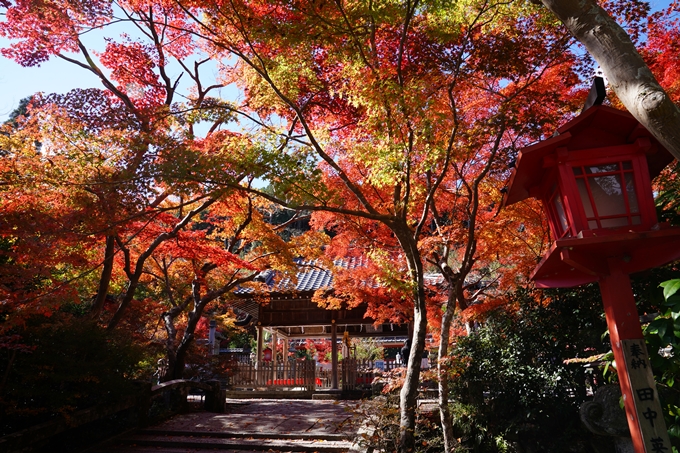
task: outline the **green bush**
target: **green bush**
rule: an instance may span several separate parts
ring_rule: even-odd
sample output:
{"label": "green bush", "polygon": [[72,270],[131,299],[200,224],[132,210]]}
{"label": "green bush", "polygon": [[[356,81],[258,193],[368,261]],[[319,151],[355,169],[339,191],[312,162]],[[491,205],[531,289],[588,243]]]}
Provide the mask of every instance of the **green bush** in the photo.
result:
{"label": "green bush", "polygon": [[483,325],[470,335],[459,339],[452,352],[464,365],[460,375],[451,382],[451,400],[456,402],[454,406],[456,436],[462,440],[462,451],[491,452],[541,451],[546,452],[593,451],[593,445],[598,442],[580,423],[579,406],[586,398],[586,378],[583,366],[578,364],[566,365],[564,360],[589,356],[609,350],[609,345],[601,341],[601,334],[606,328],[597,291],[592,286],[579,289],[550,292],[550,302],[541,299],[540,294],[519,291],[508,307],[493,311]]}
{"label": "green bush", "polygon": [[663,408],[670,439],[675,452],[680,451],[680,390],[678,390],[677,379],[680,375],[680,279],[674,279],[662,283],[665,301],[656,317],[644,330],[648,350]]}
{"label": "green bush", "polygon": [[46,420],[58,415],[67,415],[79,409],[115,400],[134,392],[133,379],[140,377],[140,364],[144,363],[144,353],[142,348],[136,345],[123,333],[107,332],[94,323],[60,313],[49,318],[37,317],[30,319],[22,330],[13,332],[13,338],[20,338],[21,348],[0,348],[0,373],[4,384],[0,389],[0,416],[3,420],[3,434]]}

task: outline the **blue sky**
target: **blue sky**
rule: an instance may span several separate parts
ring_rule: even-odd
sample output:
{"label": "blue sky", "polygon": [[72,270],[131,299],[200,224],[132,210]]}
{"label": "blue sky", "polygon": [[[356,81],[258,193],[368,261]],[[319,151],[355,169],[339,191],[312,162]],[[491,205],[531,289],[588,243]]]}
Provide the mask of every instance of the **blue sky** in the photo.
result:
{"label": "blue sky", "polygon": [[[23,68],[12,61],[0,57],[0,122],[6,119],[18,104],[21,99],[29,96],[36,92],[52,93],[53,92],[62,93],[78,87],[99,87],[97,77],[75,67],[71,64],[59,59],[49,61],[36,68]],[[0,39],[0,45],[5,46],[8,41]]]}
{"label": "blue sky", "polygon": [[[92,74],[58,58],[54,58],[38,67],[24,68],[10,60],[0,57],[0,122],[4,121],[17,105],[22,98],[27,97],[36,92],[53,93],[63,93],[75,88],[101,87],[98,79]],[[651,0],[652,10],[657,10],[667,5],[671,0]],[[0,47],[6,47],[8,43],[7,39],[0,38]]]}

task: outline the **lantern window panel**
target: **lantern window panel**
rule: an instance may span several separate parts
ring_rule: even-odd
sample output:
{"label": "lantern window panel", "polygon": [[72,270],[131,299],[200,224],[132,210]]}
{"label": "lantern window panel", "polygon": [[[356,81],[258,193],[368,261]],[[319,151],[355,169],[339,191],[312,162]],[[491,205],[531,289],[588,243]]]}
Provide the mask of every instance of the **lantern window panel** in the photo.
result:
{"label": "lantern window panel", "polygon": [[627,214],[626,204],[623,194],[621,181],[619,175],[606,176],[587,178],[586,181],[589,186],[593,199],[595,209],[599,217],[619,216]]}
{"label": "lantern window panel", "polygon": [[608,164],[589,166],[584,167],[586,174],[597,174],[617,172],[619,171],[619,163],[615,163],[613,164]]}
{"label": "lantern window panel", "polygon": [[568,231],[569,227],[568,220],[560,192],[556,184],[554,184],[550,192],[549,201],[547,205],[549,208],[549,213],[553,220],[552,225],[554,225],[556,230],[554,232],[557,237],[563,237]]}
{"label": "lantern window panel", "polygon": [[573,171],[589,229],[606,228],[617,228],[642,224],[633,173],[633,166],[631,161],[595,165],[577,166],[573,167]]}
{"label": "lantern window panel", "polygon": [[639,206],[636,193],[634,180],[634,176],[632,172],[624,172],[625,183],[628,200],[629,207],[631,213],[639,213]]}

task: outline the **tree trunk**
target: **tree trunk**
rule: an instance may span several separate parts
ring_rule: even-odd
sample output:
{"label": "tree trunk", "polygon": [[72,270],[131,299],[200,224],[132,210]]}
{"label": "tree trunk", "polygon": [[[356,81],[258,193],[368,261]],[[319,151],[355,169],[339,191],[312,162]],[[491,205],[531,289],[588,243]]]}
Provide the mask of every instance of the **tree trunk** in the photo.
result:
{"label": "tree trunk", "polygon": [[134,278],[128,281],[128,286],[122,299],[120,303],[118,308],[112,317],[107,326],[107,330],[113,330],[119,324],[122,319],[126,309],[130,303],[134,299],[134,295],[139,283],[139,277],[134,275]]}
{"label": "tree trunk", "polygon": [[171,380],[176,379],[177,360],[175,346],[177,331],[174,325],[175,320],[181,312],[181,308],[177,307],[174,307],[168,311],[163,313],[161,317],[162,317],[167,336],[166,341],[166,355],[167,365],[163,373],[160,377],[160,382],[165,382]]}
{"label": "tree trunk", "polygon": [[414,301],[414,328],[411,351],[408,358],[404,358],[407,362],[405,381],[400,393],[400,433],[398,451],[402,453],[413,452],[415,447],[415,418],[422,355],[424,350],[427,330],[427,321],[426,298],[424,288],[422,264],[416,241],[412,236],[408,226],[404,224],[393,229],[406,255],[409,273],[416,286],[413,293]]}
{"label": "tree trunk", "polygon": [[186,365],[186,360],[188,349],[191,344],[193,340],[194,336],[193,334],[185,333],[183,337],[174,354],[174,365],[170,371],[169,369],[168,375],[171,376],[170,379],[182,379],[184,375],[184,369]]}
{"label": "tree trunk", "polygon": [[415,443],[415,416],[421,364],[421,360],[424,349],[427,327],[427,322],[424,293],[423,290],[423,298],[419,297],[415,302],[414,315],[414,329],[412,346],[408,360],[405,381],[400,393],[400,428],[399,453],[405,453],[414,451]]}
{"label": "tree trunk", "polygon": [[[194,339],[195,334],[195,330],[207,305],[229,289],[236,285],[236,281],[222,288],[218,291],[214,291],[201,297],[201,283],[199,278],[195,278],[192,284],[192,296],[188,299],[180,306],[176,306],[163,314],[167,336],[166,350],[168,362],[168,368],[162,381],[164,381],[182,378],[186,362],[187,353]],[[179,343],[175,346],[176,342],[176,329],[174,325],[174,321],[182,312],[187,307],[190,302],[193,302],[193,308],[188,314],[187,324],[181,339]],[[210,265],[206,265],[203,270],[207,272],[217,267]],[[248,278],[253,278],[257,274],[253,274]]]}
{"label": "tree trunk", "polygon": [[175,307],[162,315],[167,335],[166,346],[167,366],[166,373],[160,378],[163,382],[176,379],[182,379],[188,351],[193,341],[196,327],[204,310],[205,304],[201,304],[188,314],[188,318],[187,325],[181,339],[177,344],[176,337],[177,332],[174,324],[175,320],[182,312],[181,308]]}
{"label": "tree trunk", "polygon": [[599,64],[614,91],[631,114],[658,139],[660,143],[674,155],[676,159],[680,159],[680,111],[658,83],[651,71],[637,51],[632,41],[624,29],[620,26],[593,0],[540,0],[543,4],[555,14],[576,39],[580,41]]}
{"label": "tree trunk", "polygon": [[126,273],[128,276],[128,286],[118,308],[111,319],[106,330],[113,330],[122,319],[125,312],[129,304],[134,299],[134,295],[144,270],[144,266],[146,261],[162,243],[168,240],[176,238],[179,232],[197,215],[205,210],[211,205],[216,202],[219,198],[208,198],[202,204],[185,215],[180,222],[175,225],[172,230],[159,234],[144,252],[140,254],[134,267],[134,273],[131,269],[129,250],[123,249],[123,245],[119,244],[126,257]]}
{"label": "tree trunk", "polygon": [[183,376],[183,372],[186,362],[187,353],[194,339],[195,330],[198,323],[204,310],[205,305],[203,304],[194,307],[194,309],[189,314],[187,325],[181,340],[175,352],[175,368],[173,372],[173,379],[181,379]]}
{"label": "tree trunk", "polygon": [[450,333],[450,327],[454,316],[456,305],[456,289],[450,281],[449,293],[442,317],[440,336],[440,343],[438,353],[438,363],[437,367],[438,379],[438,401],[442,428],[444,440],[444,451],[448,453],[453,451],[454,447],[458,444],[453,434],[453,420],[449,406],[448,361],[448,344]]}
{"label": "tree trunk", "polygon": [[97,295],[91,309],[91,315],[94,319],[98,318],[103,308],[106,298],[111,279],[114,261],[115,241],[115,236],[106,236],[105,257],[99,283]]}

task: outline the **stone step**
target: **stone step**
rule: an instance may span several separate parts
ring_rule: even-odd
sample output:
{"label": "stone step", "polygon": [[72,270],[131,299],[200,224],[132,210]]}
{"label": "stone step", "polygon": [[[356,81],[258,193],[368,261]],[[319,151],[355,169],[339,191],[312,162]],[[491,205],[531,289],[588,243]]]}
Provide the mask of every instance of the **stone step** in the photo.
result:
{"label": "stone step", "polygon": [[[99,449],[93,450],[89,450],[88,453],[166,453],[194,453],[200,450],[194,449],[151,446],[140,446],[134,445],[128,446],[120,445],[116,445],[115,448],[105,450]],[[222,453],[243,453],[249,450],[231,450],[226,449],[222,450],[218,450]]]}
{"label": "stone step", "polygon": [[352,446],[352,442],[341,435],[326,435],[321,438],[290,434],[286,435],[273,433],[269,436],[263,434],[253,435],[238,435],[230,437],[225,433],[207,433],[203,435],[197,432],[188,433],[166,432],[168,433],[139,432],[119,439],[115,443],[101,449],[95,450],[91,453],[120,452],[141,452],[149,451],[173,453],[190,450],[250,451],[342,453],[349,451]]}
{"label": "stone step", "polygon": [[124,434],[92,449],[86,453],[180,453],[218,451],[228,453],[244,452],[301,453],[307,452],[330,453],[344,453],[359,447],[352,443],[357,434],[352,413],[346,409],[351,405],[341,401],[332,401],[251,399],[246,402],[227,400],[227,413],[192,412],[175,416],[154,426]]}
{"label": "stone step", "polygon": [[169,430],[150,428],[136,431],[135,435],[153,436],[159,437],[160,436],[175,436],[190,437],[234,439],[272,439],[295,440],[339,441],[351,441],[353,436],[346,433],[327,433],[323,434],[317,433],[290,433],[268,432],[239,432],[190,430]]}

